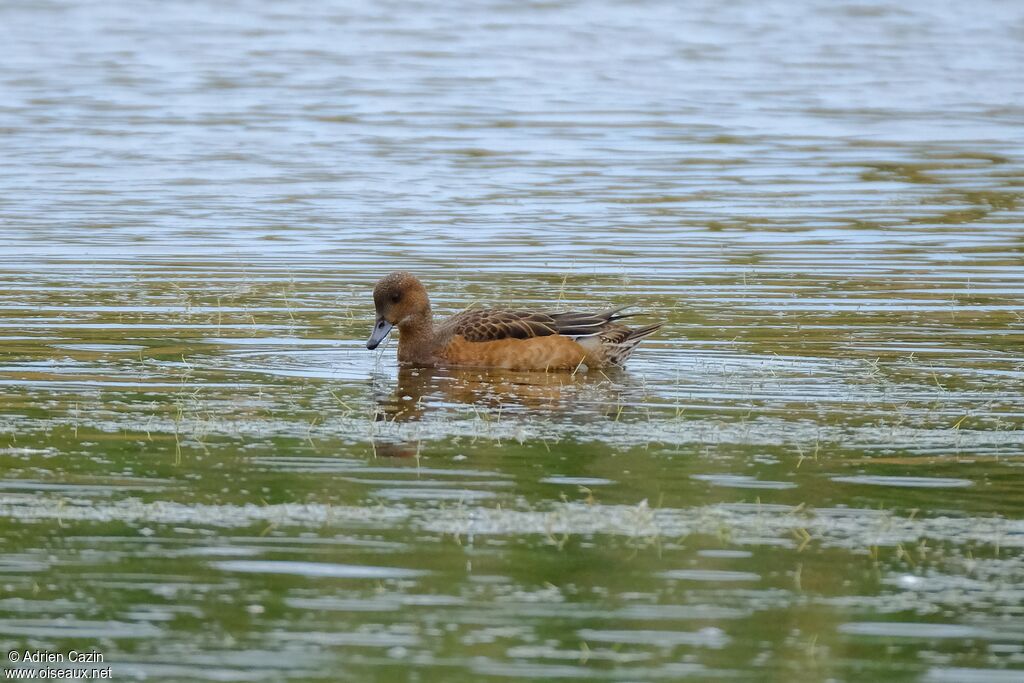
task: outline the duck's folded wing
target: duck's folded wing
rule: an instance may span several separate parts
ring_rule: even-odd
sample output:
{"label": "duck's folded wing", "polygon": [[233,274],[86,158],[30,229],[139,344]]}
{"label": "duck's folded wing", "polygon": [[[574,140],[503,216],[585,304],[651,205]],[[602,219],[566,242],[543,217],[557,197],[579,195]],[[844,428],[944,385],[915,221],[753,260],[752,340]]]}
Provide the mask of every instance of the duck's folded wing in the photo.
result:
{"label": "duck's folded wing", "polygon": [[455,316],[446,323],[453,335],[459,335],[471,342],[494,341],[504,339],[523,339],[554,335],[577,337],[599,334],[609,323],[632,314],[622,314],[623,307],[598,313],[584,313],[574,312],[548,313],[532,311],[513,311],[490,309],[466,311]]}

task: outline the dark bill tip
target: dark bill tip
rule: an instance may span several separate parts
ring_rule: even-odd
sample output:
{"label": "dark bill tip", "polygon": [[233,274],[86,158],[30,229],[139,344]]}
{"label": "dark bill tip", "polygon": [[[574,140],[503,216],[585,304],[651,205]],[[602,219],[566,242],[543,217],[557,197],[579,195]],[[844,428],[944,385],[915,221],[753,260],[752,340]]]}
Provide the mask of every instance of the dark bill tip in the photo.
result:
{"label": "dark bill tip", "polygon": [[393,328],[393,325],[382,319],[378,320],[366,345],[367,349],[373,350],[386,338]]}

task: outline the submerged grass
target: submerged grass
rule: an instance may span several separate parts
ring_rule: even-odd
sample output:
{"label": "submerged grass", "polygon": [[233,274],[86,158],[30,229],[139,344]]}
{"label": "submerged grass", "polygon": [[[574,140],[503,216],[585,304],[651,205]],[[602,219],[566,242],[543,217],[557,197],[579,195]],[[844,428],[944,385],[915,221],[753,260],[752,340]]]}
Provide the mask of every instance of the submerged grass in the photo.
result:
{"label": "submerged grass", "polygon": [[[823,673],[834,654],[886,637],[898,648],[884,666],[865,651],[839,667],[848,674],[869,667],[920,673],[938,656],[965,667],[1015,666],[1016,635],[988,624],[1019,617],[1024,507],[1016,475],[1024,448],[1020,361],[1013,352],[1012,314],[980,293],[1001,283],[973,278],[952,316],[943,290],[912,292],[911,282],[816,277],[827,301],[788,297],[811,282],[767,277],[758,267],[707,280],[692,307],[676,305],[677,287],[632,276],[652,318],[666,320],[665,334],[644,343],[626,372],[519,373],[395,370],[393,347],[371,355],[361,345],[370,311],[356,284],[326,283],[297,270],[209,268],[214,282],[203,287],[159,269],[126,274],[113,268],[93,301],[73,285],[37,291],[15,309],[0,307],[0,325],[20,332],[2,340],[0,415],[0,526],[12,571],[31,572],[31,582],[12,578],[0,614],[15,639],[34,632],[17,605],[63,600],[63,613],[85,621],[101,606],[111,620],[157,628],[161,636],[113,642],[122,670],[162,675],[160,647],[177,641],[214,657],[217,642],[245,643],[249,651],[275,652],[281,637],[302,644],[323,661],[379,662],[381,650],[397,672],[414,657],[423,675],[444,678],[452,670],[532,676],[613,674],[612,662],[633,678],[738,675],[773,657],[780,673],[801,662]],[[566,273],[551,280],[549,297],[569,307],[587,304],[572,297],[587,284],[603,303],[632,299],[619,278]],[[487,296],[508,302],[538,295],[535,284],[519,283]],[[968,628],[974,640],[953,648],[941,629]],[[916,623],[932,629],[941,645],[906,639]],[[485,292],[484,283],[462,274],[456,289]],[[189,676],[197,675],[193,655],[181,655]],[[927,336],[920,324],[925,315],[937,315]]]}

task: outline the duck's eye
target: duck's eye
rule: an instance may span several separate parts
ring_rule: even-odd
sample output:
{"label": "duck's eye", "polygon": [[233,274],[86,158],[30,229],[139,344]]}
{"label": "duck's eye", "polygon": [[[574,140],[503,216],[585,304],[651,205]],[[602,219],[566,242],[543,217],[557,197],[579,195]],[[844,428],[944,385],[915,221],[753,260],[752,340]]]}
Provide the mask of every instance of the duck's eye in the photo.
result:
{"label": "duck's eye", "polygon": [[397,293],[391,295],[391,302],[393,303],[397,303],[399,302],[401,298],[401,294]]}

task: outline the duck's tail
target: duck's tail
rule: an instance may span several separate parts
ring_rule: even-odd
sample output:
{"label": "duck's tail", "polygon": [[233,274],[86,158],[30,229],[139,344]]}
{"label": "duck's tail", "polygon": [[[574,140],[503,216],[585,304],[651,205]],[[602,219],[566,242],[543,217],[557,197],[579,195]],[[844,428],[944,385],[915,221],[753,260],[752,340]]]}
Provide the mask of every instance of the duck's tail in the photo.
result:
{"label": "duck's tail", "polygon": [[624,365],[640,342],[660,329],[664,323],[657,323],[637,328],[630,328],[620,324],[607,325],[598,335],[577,340],[587,351],[589,359],[599,366],[608,365]]}
{"label": "duck's tail", "polygon": [[660,329],[664,325],[660,322],[638,328],[627,328],[627,333],[623,339],[617,343],[608,346],[608,356],[609,362],[618,365],[622,365],[626,362],[640,342]]}

